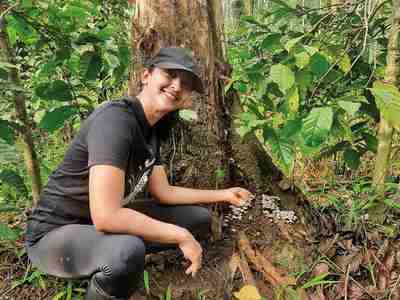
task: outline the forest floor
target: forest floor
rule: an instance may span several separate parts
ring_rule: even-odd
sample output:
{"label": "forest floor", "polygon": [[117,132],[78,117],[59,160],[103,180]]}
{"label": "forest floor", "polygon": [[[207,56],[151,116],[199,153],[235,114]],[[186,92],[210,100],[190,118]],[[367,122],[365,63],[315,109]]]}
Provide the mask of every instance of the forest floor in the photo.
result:
{"label": "forest floor", "polygon": [[[317,203],[313,209],[316,232],[310,236],[301,221],[293,224],[271,217],[271,213],[265,212],[258,194],[251,209],[243,213],[241,219],[235,219],[223,230],[221,239],[217,241],[209,241],[206,246],[203,267],[194,279],[184,274],[185,266],[179,251],[172,250],[147,257],[146,270],[148,279],[130,300],[159,299],[163,300],[208,299],[229,299],[254,300],[254,292],[248,286],[256,286],[257,292],[265,299],[336,300],[387,299],[396,300],[400,299],[400,226],[399,209],[386,210],[384,225],[377,225],[369,219],[370,204],[368,191],[364,188],[365,182],[358,183],[344,178],[331,183],[326,182],[307,186],[309,199]],[[16,241],[0,241],[0,299],[39,299],[52,300],[69,299],[82,299],[87,285],[88,281],[66,281],[45,275],[30,265],[23,247],[23,228],[27,214],[11,212],[0,214],[1,222],[8,224],[10,228],[20,228],[21,233]],[[392,194],[393,202],[399,204],[398,194]]]}

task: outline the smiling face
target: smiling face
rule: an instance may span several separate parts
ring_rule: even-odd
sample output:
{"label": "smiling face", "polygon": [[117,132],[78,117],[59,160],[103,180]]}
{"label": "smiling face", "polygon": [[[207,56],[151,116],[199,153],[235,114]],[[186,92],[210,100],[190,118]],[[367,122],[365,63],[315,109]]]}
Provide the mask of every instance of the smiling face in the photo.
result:
{"label": "smiling face", "polygon": [[190,72],[174,69],[162,69],[156,67],[152,69],[145,69],[142,76],[142,82],[143,88],[141,94],[151,101],[152,105],[159,111],[166,113],[179,109],[191,108],[192,104],[191,95],[194,84],[193,77]]}

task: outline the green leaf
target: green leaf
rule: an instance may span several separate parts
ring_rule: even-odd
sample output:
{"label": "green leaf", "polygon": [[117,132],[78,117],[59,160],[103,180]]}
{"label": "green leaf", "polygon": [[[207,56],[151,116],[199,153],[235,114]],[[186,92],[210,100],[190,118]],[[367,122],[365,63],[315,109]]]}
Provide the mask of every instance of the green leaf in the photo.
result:
{"label": "green leaf", "polygon": [[8,80],[9,76],[7,70],[0,68],[0,79],[4,80]]}
{"label": "green leaf", "polygon": [[302,120],[299,118],[292,120],[288,120],[285,124],[283,128],[279,131],[279,136],[280,136],[285,139],[287,139],[296,135],[301,131],[302,125]]}
{"label": "green leaf", "polygon": [[261,43],[261,48],[263,49],[274,53],[274,52],[279,50],[283,50],[283,47],[280,41],[281,37],[282,37],[281,34],[276,33],[272,33],[272,34],[267,35]]}
{"label": "green leaf", "polygon": [[99,43],[103,41],[102,38],[95,34],[88,32],[82,32],[79,36],[77,40],[76,39],[76,44],[81,45],[85,44],[89,44],[93,43],[94,44]]}
{"label": "green leaf", "polygon": [[338,105],[347,112],[350,116],[354,116],[357,111],[358,111],[361,106],[361,103],[346,101],[344,101],[340,100],[339,102],[338,100]]}
{"label": "green leaf", "polygon": [[150,295],[150,285],[149,274],[147,270],[144,270],[143,276],[144,282],[144,286],[146,290],[147,295]]}
{"label": "green leaf", "polygon": [[299,69],[303,69],[305,67],[309,64],[310,58],[309,54],[305,51],[301,51],[303,52],[297,53],[294,55],[295,59],[296,66],[300,67],[299,68]]}
{"label": "green leaf", "polygon": [[0,138],[0,164],[3,163],[7,164],[8,163],[12,163],[19,162],[19,158],[17,150],[14,146],[10,145],[6,142]]}
{"label": "green leaf", "polygon": [[312,73],[319,77],[319,78],[326,74],[329,69],[330,65],[329,63],[324,56],[319,53],[315,53],[311,58],[309,63]]}
{"label": "green leaf", "polygon": [[0,118],[0,139],[11,145],[14,144],[14,132],[10,122],[5,120],[1,120]]}
{"label": "green leaf", "polygon": [[7,62],[1,61],[0,62],[0,68],[5,69],[6,69],[6,70],[11,68],[18,69],[18,66],[15,65]]}
{"label": "green leaf", "polygon": [[27,189],[24,182],[23,178],[15,171],[10,169],[7,169],[0,172],[0,182],[7,185],[11,186],[21,193],[27,193]]}
{"label": "green leaf", "polygon": [[351,60],[349,56],[350,55],[345,54],[341,60],[340,61],[338,65],[341,70],[345,73],[349,72],[351,69],[351,64],[352,66]]}
{"label": "green leaf", "polygon": [[376,137],[368,133],[364,132],[361,134],[366,144],[368,150],[375,153],[377,152],[378,145],[378,141]]}
{"label": "green leaf", "polygon": [[294,74],[290,68],[284,65],[280,64],[276,64],[271,67],[270,75],[272,80],[277,83],[280,89],[284,94],[293,86],[295,81],[295,77]]}
{"label": "green leaf", "polygon": [[329,273],[325,273],[320,275],[319,275],[310,280],[304,284],[301,288],[305,289],[318,285],[326,284],[330,284],[337,283],[337,281],[333,281],[325,280],[323,279],[329,275]]}
{"label": "green leaf", "polygon": [[284,0],[286,1],[280,0],[272,0],[272,2],[273,2],[284,7],[292,9],[295,9],[297,4],[297,0]]}
{"label": "green leaf", "polygon": [[63,127],[66,120],[67,120],[72,116],[76,114],[76,108],[72,106],[61,106],[63,107],[59,107],[47,112],[41,120],[39,124],[39,127],[44,130],[50,133],[54,132],[56,130]]}
{"label": "green leaf", "polygon": [[241,20],[246,22],[250,24],[261,26],[262,26],[264,25],[259,22],[258,22],[254,16],[241,16],[240,19]]}
{"label": "green leaf", "polygon": [[233,84],[234,89],[243,94],[245,94],[247,91],[247,87],[246,83],[245,83],[242,81],[235,81]]}
{"label": "green leaf", "polygon": [[7,226],[6,224],[0,223],[0,241],[16,241],[18,238],[18,233]]}
{"label": "green leaf", "polygon": [[181,109],[180,111],[179,109],[179,117],[183,119],[184,120],[189,121],[189,122],[198,120],[198,116],[196,112],[192,110],[185,109]]}
{"label": "green leaf", "polygon": [[31,45],[37,42],[37,41],[39,37],[34,28],[27,23],[24,18],[20,17],[19,15],[13,14],[14,15],[9,15],[7,16],[8,26],[6,27],[11,27],[14,31],[16,35],[20,40],[26,44]]}
{"label": "green leaf", "polygon": [[305,90],[307,90],[311,85],[313,80],[313,76],[310,72],[303,70],[302,70],[296,73],[296,81],[300,88],[300,89]]}
{"label": "green leaf", "polygon": [[370,89],[376,100],[377,105],[384,117],[389,123],[392,126],[400,130],[400,93],[398,89],[394,85],[390,84],[383,83],[378,81],[374,81],[373,88]]}
{"label": "green leaf", "polygon": [[321,107],[312,109],[308,116],[304,120],[302,131],[302,135],[304,139],[307,146],[315,147],[319,147],[323,143],[327,137],[330,131],[332,125],[333,119],[333,111],[331,107]]}
{"label": "green leaf", "polygon": [[305,45],[303,46],[307,53],[311,56],[312,56],[316,53],[318,52],[318,48],[313,47],[311,46]]}
{"label": "green leaf", "polygon": [[351,147],[351,143],[347,141],[341,141],[332,146],[330,145],[326,147],[323,148],[320,152],[320,158],[329,158],[333,155],[339,152],[341,152],[350,147]]}
{"label": "green leaf", "polygon": [[67,5],[63,10],[63,15],[69,17],[79,18],[82,21],[86,20],[88,13],[84,8],[76,6],[71,5]]}
{"label": "green leaf", "polygon": [[45,100],[69,101],[73,98],[71,91],[68,85],[65,81],[59,80],[55,80],[55,81],[48,83],[43,83],[38,86],[35,90],[36,95],[41,98]]}
{"label": "green leaf", "polygon": [[57,63],[54,61],[49,61],[41,66],[38,72],[39,74],[39,76],[48,78],[49,77],[54,74],[57,67]]}
{"label": "green leaf", "polygon": [[286,42],[284,48],[288,51],[286,52],[290,52],[295,45],[300,41],[301,41],[304,36],[302,34],[302,36],[289,40]]}
{"label": "green leaf", "polygon": [[299,102],[299,95],[298,88],[295,86],[294,86],[288,91],[287,95],[288,105],[289,111],[292,116],[296,115],[299,110],[300,103]]}
{"label": "green leaf", "polygon": [[354,170],[355,170],[359,167],[360,163],[360,153],[357,151],[351,148],[349,148],[345,150],[343,155],[346,165],[350,168]]}
{"label": "green leaf", "polygon": [[290,174],[292,172],[293,168],[295,155],[293,147],[293,143],[289,140],[278,136],[274,129],[270,127],[264,127],[264,140],[270,145],[274,159],[275,159],[286,174]]}
{"label": "green leaf", "polygon": [[80,72],[82,77],[87,80],[95,80],[101,70],[102,66],[102,61],[100,55],[96,52],[91,51],[87,51],[85,52],[84,52],[80,59]]}

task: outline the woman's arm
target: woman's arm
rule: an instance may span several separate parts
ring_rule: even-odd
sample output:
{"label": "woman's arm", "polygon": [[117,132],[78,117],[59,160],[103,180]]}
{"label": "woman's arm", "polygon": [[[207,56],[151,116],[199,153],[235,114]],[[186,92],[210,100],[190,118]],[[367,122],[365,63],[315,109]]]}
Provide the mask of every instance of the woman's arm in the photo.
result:
{"label": "woman's arm", "polygon": [[153,197],[154,197],[161,203],[174,205],[179,204],[192,204],[207,203],[226,202],[238,206],[242,205],[247,201],[248,201],[251,194],[248,190],[238,187],[216,190],[211,190],[193,189],[175,186],[170,185],[164,169],[162,166],[155,166],[149,179],[149,190]]}
{"label": "woman's arm", "polygon": [[194,275],[200,267],[202,251],[201,247],[189,231],[184,228],[172,224],[159,221],[134,210],[121,207],[124,188],[124,172],[119,168],[107,165],[95,165],[90,168],[89,179],[89,196],[90,212],[93,223],[98,231],[110,233],[122,233],[140,236],[145,240],[170,244],[177,244],[187,259],[191,261],[191,265],[186,272]]}

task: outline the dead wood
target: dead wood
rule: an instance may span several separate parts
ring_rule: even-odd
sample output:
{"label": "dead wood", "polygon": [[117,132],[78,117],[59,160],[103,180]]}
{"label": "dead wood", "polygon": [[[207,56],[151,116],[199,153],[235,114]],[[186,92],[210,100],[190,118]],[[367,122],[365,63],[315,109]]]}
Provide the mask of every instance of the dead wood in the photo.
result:
{"label": "dead wood", "polygon": [[238,235],[238,246],[241,251],[243,251],[258,271],[262,273],[265,279],[271,283],[275,287],[281,285],[295,285],[296,281],[293,277],[281,275],[279,270],[269,261],[256,250],[252,248],[248,239],[244,232],[240,232]]}

